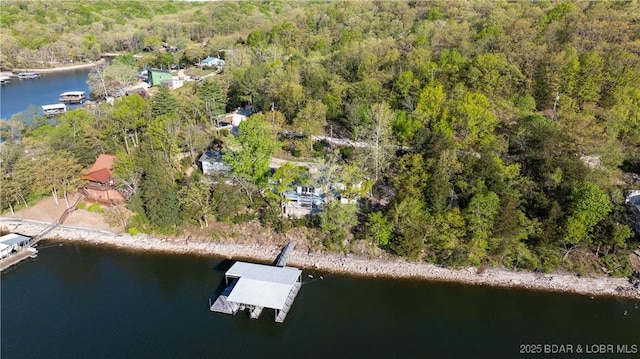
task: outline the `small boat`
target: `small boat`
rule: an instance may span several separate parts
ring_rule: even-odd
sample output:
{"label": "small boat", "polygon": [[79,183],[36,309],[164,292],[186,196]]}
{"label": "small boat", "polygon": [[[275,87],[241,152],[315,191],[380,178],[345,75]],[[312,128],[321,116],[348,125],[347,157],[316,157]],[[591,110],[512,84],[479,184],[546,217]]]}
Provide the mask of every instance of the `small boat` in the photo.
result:
{"label": "small boat", "polygon": [[6,76],[0,76],[0,85],[5,85],[9,83],[10,83],[10,77]]}
{"label": "small boat", "polygon": [[19,79],[32,79],[39,78],[40,76],[40,74],[33,72],[22,72],[17,75]]}
{"label": "small boat", "polygon": [[66,111],[66,105],[61,103],[59,104],[43,105],[41,107],[45,116],[47,117],[51,117],[55,115],[65,113]]}
{"label": "small boat", "polygon": [[86,99],[85,92],[83,91],[68,91],[70,92],[65,92],[59,95],[59,102],[73,104],[78,104],[83,103]]}
{"label": "small boat", "polygon": [[31,253],[29,256],[31,258],[36,258],[37,256],[38,250],[32,247],[27,247],[26,250]]}

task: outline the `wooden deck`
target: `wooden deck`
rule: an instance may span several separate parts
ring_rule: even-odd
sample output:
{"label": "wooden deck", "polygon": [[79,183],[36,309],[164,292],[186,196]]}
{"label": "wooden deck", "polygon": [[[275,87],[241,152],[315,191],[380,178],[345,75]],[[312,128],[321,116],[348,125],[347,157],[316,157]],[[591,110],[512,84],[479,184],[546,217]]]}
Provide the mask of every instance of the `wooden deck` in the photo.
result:
{"label": "wooden deck", "polygon": [[210,306],[210,310],[213,312],[235,315],[240,309],[240,305],[236,303],[230,302],[227,300],[230,293],[233,288],[237,282],[237,279],[224,289],[224,290],[218,297],[214,303]]}
{"label": "wooden deck", "polygon": [[37,252],[33,252],[26,249],[24,249],[16,253],[10,255],[0,260],[0,272],[5,270],[29,258],[34,258]]}

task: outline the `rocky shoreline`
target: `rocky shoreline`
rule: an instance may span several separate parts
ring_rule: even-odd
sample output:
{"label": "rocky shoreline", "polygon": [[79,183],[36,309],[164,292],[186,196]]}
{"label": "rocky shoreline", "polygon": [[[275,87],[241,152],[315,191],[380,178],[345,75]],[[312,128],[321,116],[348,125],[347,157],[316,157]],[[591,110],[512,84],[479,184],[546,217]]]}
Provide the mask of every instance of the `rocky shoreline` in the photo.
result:
{"label": "rocky shoreline", "polygon": [[16,69],[12,69],[7,72],[3,72],[3,74],[7,74],[10,76],[16,76],[17,73],[22,72],[33,72],[42,74],[43,73],[50,73],[61,72],[80,69],[91,68],[101,64],[105,63],[104,58],[95,62],[64,66],[47,68],[34,68]]}
{"label": "rocky shoreline", "polygon": [[[422,262],[413,262],[401,259],[391,260],[370,259],[341,254],[311,252],[304,250],[294,250],[288,260],[289,265],[315,270],[369,277],[410,278],[446,282],[503,287],[523,288],[537,290],[572,293],[593,296],[613,296],[631,298],[640,300],[640,289],[634,288],[627,278],[599,277],[581,277],[571,274],[554,273],[546,274],[527,272],[517,272],[494,268],[477,268],[449,269]],[[221,256],[232,259],[249,259],[267,262],[273,261],[281,250],[280,245],[252,244],[241,244],[210,242],[180,238],[162,238],[145,235],[116,234],[112,232],[60,225],[47,234],[46,238],[53,239],[87,242],[93,244],[108,245],[131,250],[171,252]],[[34,237],[50,224],[49,222],[0,217],[0,230],[18,233]]]}

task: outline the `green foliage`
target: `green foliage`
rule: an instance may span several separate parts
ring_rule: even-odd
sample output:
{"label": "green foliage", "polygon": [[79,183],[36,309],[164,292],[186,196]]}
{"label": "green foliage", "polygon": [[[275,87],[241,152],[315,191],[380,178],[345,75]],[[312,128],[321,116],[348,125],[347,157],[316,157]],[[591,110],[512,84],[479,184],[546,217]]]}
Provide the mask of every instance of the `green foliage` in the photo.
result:
{"label": "green foliage", "polygon": [[171,94],[166,86],[160,86],[158,93],[153,97],[151,109],[151,113],[154,118],[162,115],[166,115],[171,114],[176,112],[177,106],[177,102],[174,96]]}
{"label": "green foliage", "polygon": [[377,244],[378,246],[383,247],[388,246],[390,240],[393,234],[393,226],[384,215],[382,212],[371,212],[367,217],[365,225],[365,239],[371,243]]}
{"label": "green foliage", "polygon": [[493,228],[495,220],[499,212],[499,197],[493,192],[488,192],[474,195],[465,211],[465,216],[467,223],[467,227],[470,239],[469,258],[470,263],[474,265],[479,265],[485,258],[489,247],[492,240]]}
{"label": "green foliage", "polygon": [[[294,156],[324,156],[328,169],[321,169],[317,182],[344,184],[343,198],[363,197],[376,205],[376,212],[355,210],[355,221],[330,205],[324,219],[304,219],[323,229],[329,247],[341,248],[359,218],[364,237],[403,256],[456,266],[476,264],[517,268],[598,270],[603,267],[617,275],[626,273],[624,256],[633,240],[625,220],[619,185],[627,178],[620,170],[637,172],[640,149],[640,93],[634,80],[640,77],[640,58],[634,49],[640,35],[636,3],[529,2],[432,4],[423,2],[407,3],[242,2],[21,2],[3,2],[0,23],[6,28],[0,42],[0,64],[4,68],[34,68],[44,60],[61,64],[95,61],[104,52],[122,53],[103,72],[91,74],[93,95],[117,94],[135,79],[138,67],[195,62],[212,53],[225,58],[224,72],[171,93],[162,87],[151,101],[132,95],[92,110],[76,109],[52,120],[25,113],[0,128],[0,137],[21,138],[20,145],[2,144],[2,208],[27,205],[32,197],[52,193],[61,198],[99,153],[117,153],[114,174],[117,186],[131,197],[127,206],[137,214],[129,220],[129,230],[172,232],[181,218],[205,226],[208,217],[224,221],[244,220],[259,212],[264,225],[284,231],[294,222],[280,218],[281,192],[298,180],[282,172],[275,193],[270,193],[268,162],[280,149],[274,134],[284,130],[300,134],[285,146]],[[222,146],[232,169],[230,187],[222,178],[211,190],[183,170],[203,149]],[[222,112],[249,104],[259,113],[241,125],[239,138],[212,130]],[[332,150],[310,142],[313,135],[328,135],[367,143]],[[73,175],[58,176],[62,167],[76,168]],[[591,169],[582,162],[586,158],[602,164]],[[251,199],[257,192],[266,197],[267,203]],[[131,54],[147,51],[137,62]],[[187,70],[200,77],[208,72]],[[179,49],[161,50],[165,44]],[[61,152],[69,161],[54,157]]]}
{"label": "green foliage", "polygon": [[323,211],[320,215],[320,229],[325,235],[325,245],[332,249],[344,249],[345,244],[353,228],[357,223],[357,206],[350,204],[342,204],[338,201],[334,201],[324,206]]}
{"label": "green foliage", "polygon": [[279,144],[269,125],[265,120],[263,114],[257,114],[242,122],[239,127],[239,135],[231,139],[231,151],[226,152],[223,159],[231,168],[232,173],[236,176],[253,182],[259,184],[264,184],[269,174],[269,164],[272,156],[279,147]]}
{"label": "green foliage", "polygon": [[424,246],[425,232],[425,228],[427,221],[427,216],[425,211],[423,202],[418,198],[414,197],[408,197],[394,204],[391,209],[389,216],[394,227],[394,236],[390,243],[391,250],[400,255],[415,259],[420,256]]}
{"label": "green foliage", "polygon": [[140,196],[143,212],[153,226],[158,229],[168,229],[180,223],[180,203],[178,199],[177,187],[173,181],[167,175],[158,158],[158,154],[152,154],[145,159],[144,167],[145,171],[140,186]]}
{"label": "green foliage", "polygon": [[102,207],[99,203],[94,203],[87,207],[87,211],[97,213],[103,213],[104,211]]}
{"label": "green foliage", "polygon": [[569,197],[570,202],[569,206],[571,213],[567,220],[564,241],[572,244],[587,243],[591,243],[591,236],[594,226],[604,219],[613,208],[609,196],[594,184],[589,182],[583,182],[580,186],[573,188]]}
{"label": "green foliage", "polygon": [[212,187],[211,212],[218,221],[227,222],[231,220],[239,211],[243,204],[241,194],[232,186],[222,181],[220,181]]}

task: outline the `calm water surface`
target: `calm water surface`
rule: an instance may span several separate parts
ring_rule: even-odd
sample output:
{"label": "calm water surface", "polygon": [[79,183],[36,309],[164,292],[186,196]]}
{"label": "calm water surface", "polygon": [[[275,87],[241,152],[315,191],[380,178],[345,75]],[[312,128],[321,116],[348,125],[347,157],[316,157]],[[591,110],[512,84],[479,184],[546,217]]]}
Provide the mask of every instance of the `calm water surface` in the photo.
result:
{"label": "calm water surface", "polygon": [[[574,345],[615,344],[640,345],[640,302],[613,298],[590,298],[582,296],[401,280],[362,279],[316,272],[306,272],[303,286],[285,322],[280,324],[274,322],[272,310],[264,310],[260,319],[252,320],[244,313],[233,316],[208,312],[208,300],[221,290],[224,271],[232,263],[218,258],[167,254],[131,253],[114,249],[67,243],[60,247],[51,242],[43,242],[37,259],[23,263],[1,274],[1,358],[513,358],[524,357],[581,358],[585,355],[520,355],[522,344],[570,344]],[[585,356],[589,358],[636,358],[640,355],[604,353]]]}
{"label": "calm water surface", "polygon": [[90,69],[81,69],[48,74],[44,74],[38,79],[21,80],[17,78],[12,78],[10,83],[4,86],[0,87],[0,119],[8,119],[15,114],[19,112],[24,112],[32,109],[41,113],[41,105],[59,103],[59,94],[68,91],[85,91],[89,96],[89,85],[86,83]]}

